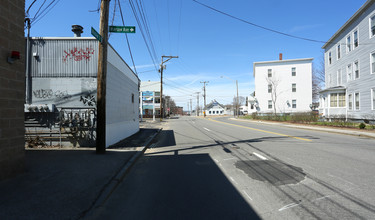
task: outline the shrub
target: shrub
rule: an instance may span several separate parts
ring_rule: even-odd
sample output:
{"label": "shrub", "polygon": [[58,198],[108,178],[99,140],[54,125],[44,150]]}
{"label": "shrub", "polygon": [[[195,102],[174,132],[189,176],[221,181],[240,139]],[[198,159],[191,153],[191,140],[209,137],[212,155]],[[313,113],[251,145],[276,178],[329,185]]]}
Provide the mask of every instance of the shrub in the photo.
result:
{"label": "shrub", "polygon": [[364,129],[366,126],[364,123],[360,123],[359,126],[360,129]]}

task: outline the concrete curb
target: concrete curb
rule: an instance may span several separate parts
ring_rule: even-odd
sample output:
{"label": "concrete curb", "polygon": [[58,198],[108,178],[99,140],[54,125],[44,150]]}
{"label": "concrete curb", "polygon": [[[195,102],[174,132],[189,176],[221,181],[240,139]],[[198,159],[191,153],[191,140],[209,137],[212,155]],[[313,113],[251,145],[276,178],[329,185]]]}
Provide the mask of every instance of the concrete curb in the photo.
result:
{"label": "concrete curb", "polygon": [[375,133],[366,132],[366,131],[347,130],[343,130],[331,128],[327,128],[319,126],[320,127],[301,125],[286,124],[275,122],[253,121],[253,120],[240,119],[230,118],[231,120],[235,120],[253,123],[258,123],[272,125],[281,125],[287,127],[304,129],[308,130],[321,131],[333,133],[349,135],[356,136],[367,137],[371,138],[375,138]]}
{"label": "concrete curb", "polygon": [[118,186],[123,180],[128,172],[129,172],[131,168],[135,163],[144,153],[154,139],[162,130],[162,128],[160,128],[155,134],[151,136],[144,146],[141,151],[139,151],[131,157],[129,161],[124,165],[110,181],[109,183],[105,185],[95,201],[93,203],[89,209],[83,213],[80,219],[86,219],[92,217],[93,214],[96,209],[100,207],[107,201]]}

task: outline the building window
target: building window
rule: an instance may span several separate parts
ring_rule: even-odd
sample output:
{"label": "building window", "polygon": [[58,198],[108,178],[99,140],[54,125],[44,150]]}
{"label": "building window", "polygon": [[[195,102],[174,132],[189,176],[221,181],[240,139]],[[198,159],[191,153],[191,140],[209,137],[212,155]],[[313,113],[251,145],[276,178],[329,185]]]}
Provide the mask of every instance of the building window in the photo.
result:
{"label": "building window", "polygon": [[359,43],[358,45],[358,30],[355,30],[353,33],[354,47],[354,48],[358,47]]}
{"label": "building window", "polygon": [[360,94],[359,93],[355,93],[355,110],[359,110],[360,108]]}
{"label": "building window", "polygon": [[331,94],[330,95],[330,107],[337,107],[337,93],[333,93]]}
{"label": "building window", "polygon": [[346,49],[347,53],[351,51],[351,39],[350,35],[349,35],[346,40]]}
{"label": "building window", "polygon": [[291,69],[292,73],[292,76],[296,76],[296,67],[292,67]]}
{"label": "building window", "polygon": [[337,59],[340,59],[341,57],[341,47],[340,43],[337,47]]}
{"label": "building window", "polygon": [[272,109],[272,100],[268,100],[268,109]]}
{"label": "building window", "polygon": [[296,108],[296,100],[292,100],[292,108]]}
{"label": "building window", "polygon": [[209,114],[211,114],[211,111],[209,111]]}
{"label": "building window", "polygon": [[328,55],[328,61],[330,65],[332,62],[332,55],[330,51]]}
{"label": "building window", "polygon": [[132,92],[132,97],[131,98],[133,104],[134,102],[134,94]]}
{"label": "building window", "polygon": [[373,15],[370,19],[370,37],[371,37],[375,36],[375,15]]}
{"label": "building window", "polygon": [[338,96],[338,103],[339,107],[345,107],[346,106],[345,93],[339,93]]}
{"label": "building window", "polygon": [[342,84],[342,73],[341,69],[338,69],[337,74],[337,84],[338,86]]}
{"label": "building window", "polygon": [[272,76],[272,69],[268,69],[268,78],[271,78]]}
{"label": "building window", "polygon": [[272,93],[272,85],[270,84],[268,84],[268,93]]}
{"label": "building window", "polygon": [[296,92],[296,84],[294,82],[292,85],[292,92]]}
{"label": "building window", "polygon": [[375,72],[375,53],[374,51],[371,55],[370,61],[371,59],[370,63],[371,61],[371,74],[374,74]]}
{"label": "building window", "polygon": [[375,89],[374,87],[371,91],[372,106],[372,110],[375,110]]}
{"label": "building window", "polygon": [[219,111],[216,111],[217,114],[219,114]]}
{"label": "building window", "polygon": [[348,104],[349,110],[353,110],[353,103],[352,94],[349,94],[348,97]]}
{"label": "building window", "polygon": [[348,81],[352,80],[352,66],[353,65],[349,64],[347,66],[347,81],[350,82]]}
{"label": "building window", "polygon": [[355,79],[358,79],[360,77],[359,68],[359,63],[360,62],[356,61],[354,63],[354,75]]}

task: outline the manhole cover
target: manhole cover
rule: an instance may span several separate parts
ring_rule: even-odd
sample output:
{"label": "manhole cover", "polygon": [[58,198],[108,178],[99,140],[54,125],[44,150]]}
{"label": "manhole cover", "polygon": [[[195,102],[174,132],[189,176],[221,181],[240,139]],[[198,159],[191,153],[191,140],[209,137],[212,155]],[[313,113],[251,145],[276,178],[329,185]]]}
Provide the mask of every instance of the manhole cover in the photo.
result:
{"label": "manhole cover", "polygon": [[303,180],[306,175],[301,168],[290,165],[280,162],[276,161],[262,160],[249,160],[245,161],[239,161],[234,164],[239,169],[243,170],[250,178],[264,182],[268,182],[276,186],[290,184],[294,184],[298,183]]}

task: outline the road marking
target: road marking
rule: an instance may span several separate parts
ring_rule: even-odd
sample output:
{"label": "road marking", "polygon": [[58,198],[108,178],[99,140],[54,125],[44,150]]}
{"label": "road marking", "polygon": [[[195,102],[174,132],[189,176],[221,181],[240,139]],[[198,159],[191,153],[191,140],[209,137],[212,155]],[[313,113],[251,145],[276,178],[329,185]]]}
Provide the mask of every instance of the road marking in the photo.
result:
{"label": "road marking", "polygon": [[230,177],[231,180],[237,185],[239,184],[233,179],[235,178]]}
{"label": "road marking", "polygon": [[213,160],[217,163],[218,163],[220,162],[216,159]]}
{"label": "road marking", "polygon": [[318,198],[312,201],[316,201],[324,199],[330,197],[328,194],[327,196],[325,196]]}
{"label": "road marking", "polygon": [[252,202],[253,199],[249,196],[245,190],[243,190],[243,192]]}
{"label": "road marking", "polygon": [[253,152],[254,155],[259,158],[263,160],[269,160],[267,158],[255,152]]}
{"label": "road marking", "polygon": [[229,160],[238,159],[233,157],[231,158],[222,159],[225,161]]}
{"label": "road marking", "polygon": [[202,128],[210,132],[210,131],[212,131],[207,128],[204,127]]}
{"label": "road marking", "polygon": [[279,209],[278,211],[282,211],[296,206],[300,206],[298,205],[300,204],[292,203],[290,204],[289,204]]}
{"label": "road marking", "polygon": [[212,119],[207,119],[215,122],[216,122],[225,124],[239,127],[248,129],[262,132],[266,133],[273,134],[281,136],[288,137],[300,140],[307,141],[311,141],[313,140],[297,137],[293,136],[279,133],[269,131],[253,128],[240,125],[233,124],[219,121]]}

